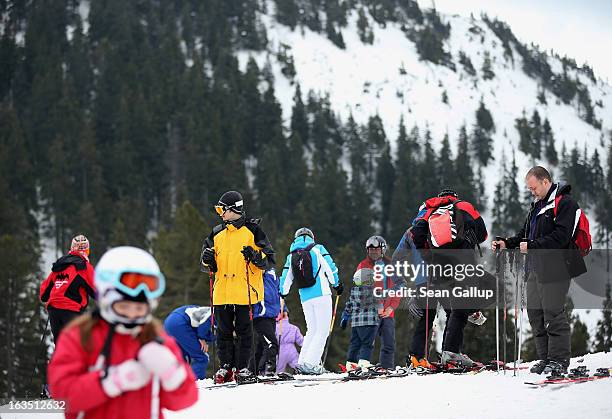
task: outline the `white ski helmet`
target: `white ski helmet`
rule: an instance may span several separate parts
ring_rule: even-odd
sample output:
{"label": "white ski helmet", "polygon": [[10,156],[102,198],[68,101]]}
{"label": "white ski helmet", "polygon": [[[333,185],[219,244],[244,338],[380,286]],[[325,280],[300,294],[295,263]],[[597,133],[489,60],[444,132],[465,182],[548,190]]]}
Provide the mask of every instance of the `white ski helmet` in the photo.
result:
{"label": "white ski helmet", "polygon": [[[129,246],[123,246],[110,249],[101,258],[95,269],[95,283],[97,295],[97,300],[101,317],[111,324],[133,327],[147,323],[152,319],[152,311],[158,306],[158,299],[163,293],[165,289],[165,278],[153,256],[144,250]],[[119,315],[113,308],[114,302],[125,300],[148,303],[149,307],[148,313],[144,316],[132,319]]]}

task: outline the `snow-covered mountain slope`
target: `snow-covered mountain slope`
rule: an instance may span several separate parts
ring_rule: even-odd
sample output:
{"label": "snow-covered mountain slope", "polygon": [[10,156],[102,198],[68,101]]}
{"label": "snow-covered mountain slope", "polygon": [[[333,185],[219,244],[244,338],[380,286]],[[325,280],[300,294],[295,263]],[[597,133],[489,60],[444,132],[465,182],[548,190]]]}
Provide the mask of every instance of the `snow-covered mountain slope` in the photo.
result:
{"label": "snow-covered mountain slope", "polygon": [[[402,31],[399,24],[389,23],[383,28],[370,18],[375,40],[372,45],[363,44],[358,36],[356,11],[349,15],[348,26],[341,29],[346,49],[340,49],[322,34],[298,27],[294,31],[274,20],[274,6],[269,1],[268,14],[262,17],[270,41],[266,52],[243,51],[238,54],[243,70],[249,57],[253,56],[261,68],[269,62],[274,72],[276,93],[283,110],[284,119],[288,124],[296,84],[281,73],[282,65],[277,58],[277,53],[283,44],[295,62],[296,78],[303,92],[313,91],[321,95],[328,94],[333,109],[346,121],[350,113],[359,123],[365,123],[370,116],[379,114],[384,122],[387,135],[393,144],[397,135],[399,122],[402,115],[408,128],[416,125],[423,130],[427,127],[431,130],[435,146],[448,132],[452,145],[463,123],[469,128],[475,123],[475,113],[481,97],[493,116],[497,131],[493,134],[495,159],[484,171],[487,194],[492,195],[503,155],[509,159],[515,149],[519,166],[518,179],[532,163],[518,149],[519,137],[514,121],[525,113],[528,119],[536,108],[542,119],[548,118],[555,136],[557,152],[561,151],[563,142],[570,149],[576,142],[583,150],[585,143],[588,149],[601,148],[602,140],[612,128],[612,87],[599,80],[594,84],[585,74],[570,70],[570,74],[588,87],[593,104],[600,103],[595,109],[596,118],[602,121],[602,129],[597,129],[580,118],[577,102],[565,105],[549,91],[545,92],[547,104],[538,102],[539,81],[524,74],[521,55],[513,48],[513,60],[505,58],[502,43],[482,19],[473,19],[457,16],[441,15],[442,21],[451,25],[451,36],[445,43],[445,50],[451,54],[457,71],[419,59],[415,45]],[[485,53],[489,54],[495,78],[484,80],[480,71]],[[477,72],[475,76],[468,75],[459,62],[460,50],[468,56]],[[562,73],[561,60],[549,56],[548,61],[556,74]],[[441,101],[444,90],[448,97],[448,104]]]}
{"label": "snow-covered mountain slope", "polygon": [[[343,383],[325,383],[310,387],[297,388],[290,384],[272,386],[259,384],[230,389],[200,390],[200,399],[197,405],[188,410],[176,414],[168,412],[168,418],[197,418],[198,414],[212,417],[251,418],[311,418],[315,417],[352,418],[358,417],[379,418],[419,417],[448,418],[537,418],[544,417],[567,418],[581,416],[595,419],[609,417],[611,406],[607,395],[612,389],[612,379],[576,384],[567,387],[529,388],[524,381],[536,381],[545,377],[522,371],[515,378],[512,372],[484,372],[474,375],[450,375],[412,376],[393,379]],[[571,366],[586,365],[593,373],[596,368],[612,366],[612,354],[597,353],[585,356],[583,363],[573,358]],[[206,386],[211,384],[198,382]]]}

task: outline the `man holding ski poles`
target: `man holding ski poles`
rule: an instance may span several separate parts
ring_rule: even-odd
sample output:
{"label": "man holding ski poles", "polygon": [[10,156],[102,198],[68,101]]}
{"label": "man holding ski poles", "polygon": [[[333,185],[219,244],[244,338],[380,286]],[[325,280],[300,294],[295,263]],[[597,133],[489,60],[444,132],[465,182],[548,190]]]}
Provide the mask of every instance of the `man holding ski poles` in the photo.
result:
{"label": "man holding ski poles", "polygon": [[539,374],[543,373],[557,375],[567,373],[570,359],[570,327],[565,307],[566,300],[571,278],[587,272],[582,255],[586,254],[590,248],[590,235],[588,231],[588,222],[576,202],[569,194],[572,186],[562,183],[553,183],[550,173],[542,166],[535,166],[529,170],[525,178],[526,185],[535,199],[531,206],[522,229],[515,236],[492,241],[492,250],[508,248],[513,249],[519,248],[521,253],[527,254],[526,264],[527,292],[527,313],[534,336],[539,362],[531,368],[531,372]]}
{"label": "man holding ski poles", "polygon": [[[216,273],[213,291],[214,314],[219,333],[218,342],[218,354],[221,367],[215,375],[215,383],[222,383],[232,381],[246,381],[254,379],[254,374],[247,368],[252,355],[253,337],[253,318],[252,305],[261,302],[264,297],[263,273],[266,269],[274,267],[274,251],[266,235],[259,225],[260,219],[247,219],[244,210],[244,203],[241,194],[235,191],[229,191],[221,196],[215,209],[224,222],[216,226],[204,242],[200,261],[202,266]],[[234,332],[237,337],[237,349],[234,343]],[[237,360],[234,355],[237,351]]]}

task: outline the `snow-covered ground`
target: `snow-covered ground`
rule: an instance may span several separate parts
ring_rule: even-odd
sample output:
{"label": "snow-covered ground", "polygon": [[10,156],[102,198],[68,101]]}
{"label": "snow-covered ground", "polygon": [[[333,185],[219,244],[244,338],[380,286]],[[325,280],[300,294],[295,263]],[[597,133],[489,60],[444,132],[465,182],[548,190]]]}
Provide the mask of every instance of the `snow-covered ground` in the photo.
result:
{"label": "snow-covered ground", "polygon": [[[611,417],[612,405],[612,378],[570,385],[552,385],[540,388],[532,388],[524,384],[525,381],[535,381],[543,377],[521,370],[516,377],[512,372],[484,372],[474,375],[459,375],[443,374],[341,383],[325,382],[309,387],[296,387],[288,383],[277,385],[255,384],[240,387],[209,390],[204,388],[212,385],[211,380],[199,381],[199,400],[196,405],[180,412],[165,412],[166,417],[172,419],[228,418],[252,419],[265,418],[299,419],[326,418],[424,418],[556,418],[585,418],[591,419]],[[601,367],[612,367],[612,353],[596,353],[573,359],[571,367],[586,365],[592,372]],[[40,414],[27,416],[43,419],[55,419],[63,416],[57,414]],[[24,415],[3,415],[3,418],[24,419]]]}

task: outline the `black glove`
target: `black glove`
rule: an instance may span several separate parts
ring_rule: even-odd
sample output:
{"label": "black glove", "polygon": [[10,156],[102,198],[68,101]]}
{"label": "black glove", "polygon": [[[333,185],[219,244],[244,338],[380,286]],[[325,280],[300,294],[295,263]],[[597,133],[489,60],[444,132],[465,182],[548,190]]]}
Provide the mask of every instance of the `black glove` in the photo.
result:
{"label": "black glove", "polygon": [[416,297],[413,297],[409,300],[408,305],[408,310],[411,316],[412,316],[416,319],[420,319],[423,315],[424,314],[424,310],[420,307],[418,301]]}
{"label": "black glove", "polygon": [[335,288],[334,286],[334,288],[338,296],[342,295],[344,289],[343,284],[340,280],[338,284]]}
{"label": "black glove", "polygon": [[217,268],[214,251],[212,248],[205,248],[202,253],[201,258],[201,264],[208,267],[212,272],[216,272]]}
{"label": "black glove", "polygon": [[244,246],[241,252],[243,255],[247,263],[251,263],[261,269],[265,269],[266,263],[263,259],[262,253],[254,249],[250,246]]}

